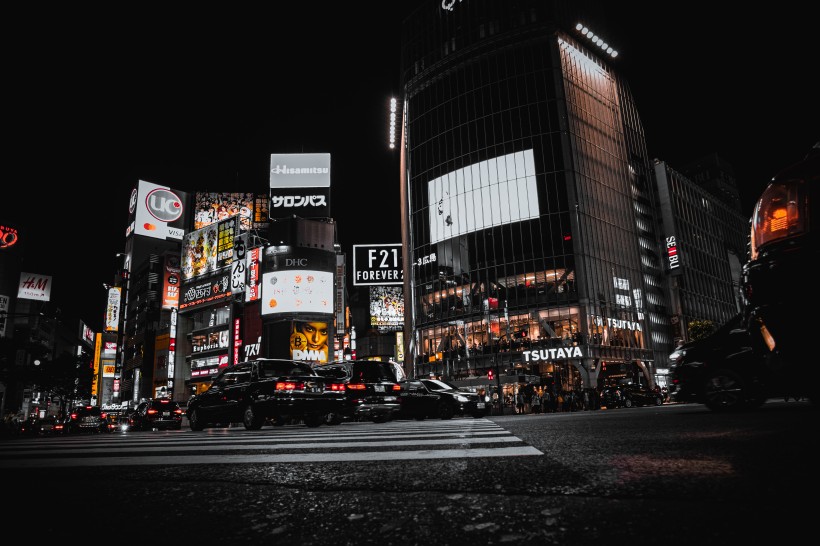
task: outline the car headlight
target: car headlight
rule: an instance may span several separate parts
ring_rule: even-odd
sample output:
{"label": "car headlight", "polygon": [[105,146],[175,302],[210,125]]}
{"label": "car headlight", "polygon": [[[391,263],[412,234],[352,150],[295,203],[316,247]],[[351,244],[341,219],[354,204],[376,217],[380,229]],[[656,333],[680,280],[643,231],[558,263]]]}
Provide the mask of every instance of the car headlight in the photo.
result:
{"label": "car headlight", "polygon": [[469,399],[466,397],[462,395],[456,395],[455,398],[458,402],[467,402]]}

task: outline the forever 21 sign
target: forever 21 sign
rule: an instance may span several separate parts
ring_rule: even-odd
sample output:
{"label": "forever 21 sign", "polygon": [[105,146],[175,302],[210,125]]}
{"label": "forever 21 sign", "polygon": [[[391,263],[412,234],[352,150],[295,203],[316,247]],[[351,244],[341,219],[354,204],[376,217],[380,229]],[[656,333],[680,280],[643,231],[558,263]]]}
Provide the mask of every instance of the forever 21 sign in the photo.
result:
{"label": "forever 21 sign", "polygon": [[402,244],[393,244],[353,245],[353,286],[382,285],[403,285]]}

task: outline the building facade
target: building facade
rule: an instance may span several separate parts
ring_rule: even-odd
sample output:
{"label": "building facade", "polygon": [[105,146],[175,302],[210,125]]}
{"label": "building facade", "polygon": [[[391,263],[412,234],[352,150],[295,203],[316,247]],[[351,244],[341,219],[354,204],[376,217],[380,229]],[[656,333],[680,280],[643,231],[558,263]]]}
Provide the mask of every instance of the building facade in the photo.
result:
{"label": "building facade", "polygon": [[402,87],[404,108],[402,143],[402,205],[407,214],[402,227],[405,249],[406,332],[412,363],[408,375],[442,375],[456,380],[486,375],[535,379],[556,389],[594,388],[606,380],[626,376],[653,385],[655,367],[664,362],[673,347],[661,243],[657,238],[656,192],[640,119],[628,88],[617,73],[611,47],[592,35],[596,14],[583,3],[473,0],[461,3],[430,2],[409,16],[403,27]]}

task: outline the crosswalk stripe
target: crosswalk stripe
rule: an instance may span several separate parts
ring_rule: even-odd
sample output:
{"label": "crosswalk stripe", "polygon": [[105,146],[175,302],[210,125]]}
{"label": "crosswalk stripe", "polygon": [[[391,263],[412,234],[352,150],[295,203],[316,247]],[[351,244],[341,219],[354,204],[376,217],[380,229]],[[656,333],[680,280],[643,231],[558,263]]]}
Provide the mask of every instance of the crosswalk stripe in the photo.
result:
{"label": "crosswalk stripe", "polygon": [[[0,468],[35,468],[46,467],[175,464],[222,464],[228,462],[293,462],[451,458],[456,457],[500,457],[544,455],[494,422],[482,419],[474,420],[412,423],[392,422],[379,424],[359,423],[305,430],[304,426],[268,427],[255,431],[240,429],[209,429],[199,433],[174,431],[157,434],[120,434],[95,436],[22,439],[0,444]],[[448,449],[404,449],[416,447],[439,448],[452,446]],[[243,455],[237,451],[253,451],[258,453]],[[208,455],[203,452],[223,452],[219,455]]]}

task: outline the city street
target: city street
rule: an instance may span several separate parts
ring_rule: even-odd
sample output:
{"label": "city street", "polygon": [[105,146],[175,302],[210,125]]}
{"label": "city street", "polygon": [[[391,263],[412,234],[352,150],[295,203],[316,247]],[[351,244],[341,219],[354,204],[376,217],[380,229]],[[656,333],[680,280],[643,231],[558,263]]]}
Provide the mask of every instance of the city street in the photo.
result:
{"label": "city street", "polygon": [[208,429],[200,433],[184,430],[4,440],[0,444],[0,458],[6,502],[38,539],[122,543],[141,541],[238,542],[267,539],[295,544],[708,544],[797,539],[810,530],[810,504],[803,500],[818,485],[814,460],[817,411],[810,403],[770,401],[758,411],[716,415],[700,405],[689,404],[557,414],[374,423],[346,423],[333,427],[286,426],[247,431],[241,427]]}

